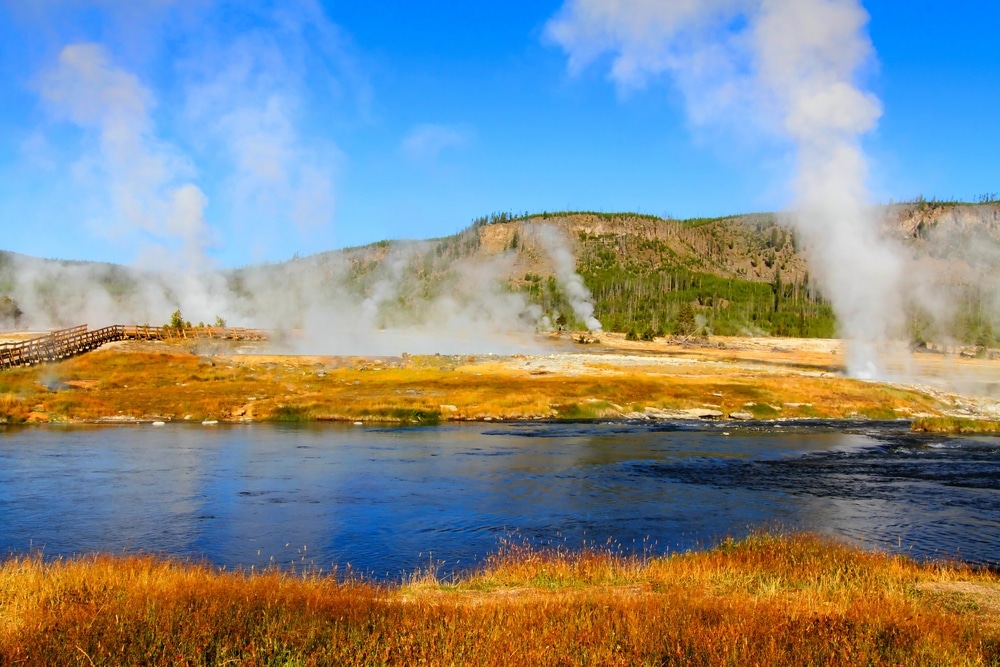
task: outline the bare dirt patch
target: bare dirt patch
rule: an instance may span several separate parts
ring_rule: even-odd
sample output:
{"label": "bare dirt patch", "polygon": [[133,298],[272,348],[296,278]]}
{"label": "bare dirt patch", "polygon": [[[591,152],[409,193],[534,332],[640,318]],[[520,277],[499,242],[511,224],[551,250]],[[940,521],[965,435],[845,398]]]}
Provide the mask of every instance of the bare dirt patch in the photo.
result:
{"label": "bare dirt patch", "polygon": [[972,603],[983,611],[992,614],[1000,614],[1000,585],[993,583],[986,583],[963,581],[954,581],[950,582],[927,582],[919,585],[918,590],[951,598],[960,602]]}

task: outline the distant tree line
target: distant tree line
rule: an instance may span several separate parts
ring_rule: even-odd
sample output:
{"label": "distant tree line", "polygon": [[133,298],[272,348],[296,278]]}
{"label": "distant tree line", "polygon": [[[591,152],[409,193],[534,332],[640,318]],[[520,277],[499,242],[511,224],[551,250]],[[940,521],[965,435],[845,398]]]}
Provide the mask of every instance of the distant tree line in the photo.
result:
{"label": "distant tree line", "polygon": [[0,298],[0,324],[6,328],[18,328],[20,324],[21,319],[24,314],[17,302],[9,296],[5,295]]}

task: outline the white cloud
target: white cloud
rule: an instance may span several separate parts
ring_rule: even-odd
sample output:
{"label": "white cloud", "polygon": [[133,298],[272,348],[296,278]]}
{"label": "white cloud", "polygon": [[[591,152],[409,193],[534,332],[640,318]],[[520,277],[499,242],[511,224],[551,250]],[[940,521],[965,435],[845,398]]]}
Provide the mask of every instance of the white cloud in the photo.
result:
{"label": "white cloud", "polygon": [[204,195],[193,183],[184,181],[193,175],[193,167],[178,149],[158,137],[150,114],[155,102],[152,94],[135,75],[113,64],[105,48],[97,44],[70,44],[60,51],[57,64],[43,73],[39,82],[41,96],[51,113],[80,127],[96,144],[96,150],[84,154],[73,170],[82,177],[94,180],[105,188],[113,224],[103,230],[110,235],[144,232],[167,244],[180,243],[188,262],[200,265],[208,236],[202,212],[206,202]]}
{"label": "white cloud", "polygon": [[422,124],[411,128],[400,144],[400,150],[407,158],[416,162],[434,161],[446,150],[465,147],[472,141],[473,131],[463,126],[435,124]]}
{"label": "white cloud", "polygon": [[[79,133],[43,125],[21,143],[22,155],[37,168],[62,171],[76,186],[76,219],[133,252],[140,243],[167,242],[165,235],[177,230],[170,207],[197,199],[174,199],[172,189],[187,184],[197,187],[205,198],[203,224],[217,226],[192,235],[183,244],[206,251],[209,240],[226,239],[225,255],[244,261],[285,251],[299,241],[328,234],[333,226],[337,179],[345,159],[333,138],[338,128],[367,120],[372,92],[347,35],[327,17],[320,1],[294,0],[278,3],[236,3],[213,0],[40,0],[36,3],[8,3],[14,19],[32,36],[33,43],[52,48],[50,58],[60,60],[35,76],[42,101],[53,117],[82,129]],[[68,37],[83,34],[101,42],[66,44]]]}
{"label": "white cloud", "polygon": [[676,0],[669,2],[658,0],[570,0],[546,26],[545,36],[567,50],[570,73],[577,74],[605,53],[613,53],[609,76],[621,90],[645,86],[649,77],[691,66],[704,70],[709,63],[722,64],[717,54],[710,53],[723,45],[701,39],[701,35],[712,32],[717,33],[740,12],[754,3],[749,0]]}
{"label": "white cloud", "polygon": [[[207,82],[192,87],[189,91],[193,122],[202,126],[212,145],[220,147],[228,164],[229,175],[225,180],[226,196],[238,219],[257,223],[261,214],[275,221],[291,218],[303,229],[332,223],[335,164],[340,155],[334,149],[324,155],[310,147],[298,129],[295,116],[300,102],[295,90],[275,85],[271,75],[285,65],[268,63],[261,51],[237,46],[228,50],[230,66],[221,70]],[[325,202],[323,206],[299,207],[302,201]],[[294,211],[301,211],[294,216],[288,215]]]}
{"label": "white cloud", "polygon": [[43,132],[36,130],[29,133],[20,144],[20,152],[29,164],[45,171],[54,171],[58,165],[56,150]]}
{"label": "white cloud", "polygon": [[[341,96],[345,88],[352,89],[359,78],[349,56],[344,51],[338,27],[328,21],[315,3],[303,2],[285,5],[271,15],[260,17],[260,29],[244,32],[229,40],[224,37],[193,54],[187,61],[187,116],[192,135],[201,137],[209,158],[222,163],[228,174],[223,183],[225,201],[242,232],[254,232],[265,237],[281,230],[287,220],[300,232],[331,226],[334,220],[335,182],[344,156],[328,137],[330,119],[317,120],[317,109],[328,110],[331,99]],[[315,46],[311,38],[320,37]]]}

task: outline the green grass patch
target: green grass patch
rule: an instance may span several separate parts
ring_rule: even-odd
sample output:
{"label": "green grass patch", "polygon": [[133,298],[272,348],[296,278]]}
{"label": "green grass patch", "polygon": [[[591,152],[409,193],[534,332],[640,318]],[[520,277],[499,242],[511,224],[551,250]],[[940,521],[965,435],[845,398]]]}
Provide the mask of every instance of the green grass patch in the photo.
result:
{"label": "green grass patch", "polygon": [[573,403],[553,406],[557,414],[558,418],[570,420],[581,420],[596,419],[600,418],[602,414],[602,410],[607,408],[608,404],[604,402],[583,404]]}
{"label": "green grass patch", "polygon": [[779,417],[781,415],[781,411],[771,405],[764,403],[753,403],[744,407],[745,409],[752,413],[756,419],[771,419]]}
{"label": "green grass patch", "polygon": [[824,417],[826,415],[823,414],[812,405],[803,405],[798,408],[799,412],[802,417],[811,419]]}
{"label": "green grass patch", "polygon": [[315,417],[310,406],[294,405],[281,405],[274,408],[271,412],[269,419],[273,421],[286,422],[301,422],[314,421]]}
{"label": "green grass patch", "polygon": [[397,422],[402,423],[436,424],[441,421],[441,415],[439,411],[397,407],[395,408],[385,408],[361,411],[363,418],[375,421]]}
{"label": "green grass patch", "polygon": [[892,408],[884,407],[868,407],[861,410],[861,414],[870,419],[877,420],[894,420],[899,418],[899,416]]}
{"label": "green grass patch", "polygon": [[945,416],[941,417],[919,417],[914,420],[910,430],[916,432],[963,434],[1000,434],[1000,421],[992,420],[983,420],[955,417]]}

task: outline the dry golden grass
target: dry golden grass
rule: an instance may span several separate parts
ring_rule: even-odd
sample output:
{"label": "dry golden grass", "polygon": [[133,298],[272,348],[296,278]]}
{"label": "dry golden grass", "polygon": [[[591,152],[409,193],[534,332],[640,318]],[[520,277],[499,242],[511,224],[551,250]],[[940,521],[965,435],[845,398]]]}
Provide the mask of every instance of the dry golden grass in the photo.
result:
{"label": "dry golden grass", "polygon": [[[865,417],[886,419],[917,414],[940,415],[944,407],[935,397],[914,390],[854,380],[800,367],[805,361],[774,360],[789,354],[768,349],[739,351],[738,361],[724,359],[733,349],[672,348],[645,350],[645,356],[584,355],[556,358],[409,357],[391,360],[355,358],[242,355],[200,356],[177,346],[146,344],[105,349],[52,365],[4,371],[0,376],[0,417],[12,422],[30,420],[73,421],[111,419],[182,420],[332,420],[402,422],[492,419],[601,418],[621,416],[651,408],[670,409],[708,408],[725,413],[749,412],[758,418]],[[806,355],[835,356],[821,350]]]}
{"label": "dry golden grass", "polygon": [[11,392],[0,394],[0,424],[17,424],[22,423],[27,420],[30,412],[24,402],[15,394]]}
{"label": "dry golden grass", "polygon": [[0,664],[299,665],[538,665],[542,664],[589,665],[994,665],[1000,663],[1000,624],[991,604],[1000,586],[997,576],[958,566],[918,565],[901,558],[864,552],[806,535],[783,537],[761,534],[708,551],[647,560],[599,551],[556,553],[506,546],[478,571],[446,583],[425,572],[400,585],[381,586],[329,576],[264,573],[221,573],[208,568],[144,558],[93,557],[47,563],[35,558],[13,558],[0,567]]}

